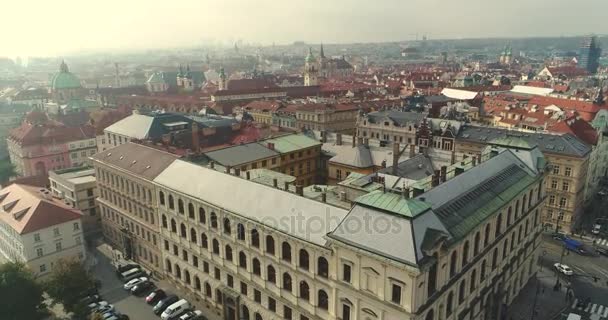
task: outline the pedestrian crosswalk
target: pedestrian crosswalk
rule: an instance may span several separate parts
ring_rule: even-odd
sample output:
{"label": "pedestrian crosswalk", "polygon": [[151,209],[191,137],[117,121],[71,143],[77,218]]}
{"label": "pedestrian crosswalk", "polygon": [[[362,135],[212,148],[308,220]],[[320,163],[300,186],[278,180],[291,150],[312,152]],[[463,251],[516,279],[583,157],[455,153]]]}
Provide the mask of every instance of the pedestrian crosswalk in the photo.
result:
{"label": "pedestrian crosswalk", "polygon": [[608,306],[599,305],[594,303],[589,303],[585,306],[578,306],[579,300],[577,297],[573,302],[571,308],[574,309],[581,310],[586,313],[595,314],[605,318],[608,318]]}
{"label": "pedestrian crosswalk", "polygon": [[608,246],[608,239],[603,239],[599,238],[601,239],[597,239],[595,243],[597,244],[595,245],[602,246]]}

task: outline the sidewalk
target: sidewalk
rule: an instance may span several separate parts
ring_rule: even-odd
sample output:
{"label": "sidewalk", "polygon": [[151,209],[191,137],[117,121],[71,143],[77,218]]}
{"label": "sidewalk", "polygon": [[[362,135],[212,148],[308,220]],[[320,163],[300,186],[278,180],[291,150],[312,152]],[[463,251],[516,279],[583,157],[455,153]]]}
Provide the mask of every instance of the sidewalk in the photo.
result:
{"label": "sidewalk", "polygon": [[[507,319],[518,320],[524,320],[532,319],[532,310],[536,298],[536,314],[533,319],[536,320],[551,320],[555,318],[571,304],[566,299],[566,286],[564,286],[558,291],[553,290],[555,283],[555,274],[552,270],[548,270],[544,267],[543,270],[539,270],[535,278],[532,278],[520,292],[518,296],[513,302],[509,308],[509,314]],[[536,294],[538,289],[538,296]]]}
{"label": "sidewalk", "polygon": [[[217,310],[207,307],[211,304],[206,303],[204,299],[186,288],[181,288],[174,284],[174,283],[167,280],[153,278],[157,287],[169,292],[177,294],[180,297],[188,300],[192,304],[195,309],[201,310],[208,320],[222,320],[221,314],[217,314]],[[109,258],[114,266],[119,265],[123,265],[136,262],[130,260],[126,260],[118,250],[114,250],[110,245],[103,243],[98,246],[97,249],[99,253],[104,255]],[[145,270],[150,274],[150,270]]]}

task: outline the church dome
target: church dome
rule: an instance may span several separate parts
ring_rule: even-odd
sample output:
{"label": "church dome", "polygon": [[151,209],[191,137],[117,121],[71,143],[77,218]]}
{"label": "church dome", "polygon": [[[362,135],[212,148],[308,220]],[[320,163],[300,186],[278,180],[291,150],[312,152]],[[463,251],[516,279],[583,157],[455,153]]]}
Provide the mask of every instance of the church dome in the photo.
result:
{"label": "church dome", "polygon": [[313,56],[312,50],[313,49],[309,48],[309,52],[307,56],[306,57],[305,61],[308,63],[311,63],[315,61],[314,54]]}
{"label": "church dome", "polygon": [[54,75],[51,80],[50,85],[53,90],[62,89],[66,89],[81,88],[82,86],[79,78],[70,72],[69,71],[67,65],[63,61],[60,67],[60,72]]}

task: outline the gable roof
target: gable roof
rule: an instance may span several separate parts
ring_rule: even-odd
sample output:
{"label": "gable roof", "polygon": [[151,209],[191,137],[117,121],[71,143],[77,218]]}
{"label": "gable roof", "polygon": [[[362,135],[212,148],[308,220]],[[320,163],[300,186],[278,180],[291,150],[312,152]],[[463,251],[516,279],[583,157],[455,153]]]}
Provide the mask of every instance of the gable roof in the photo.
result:
{"label": "gable roof", "polygon": [[82,215],[79,211],[70,207],[61,201],[52,197],[52,193],[47,189],[19,184],[12,184],[0,190],[0,219],[19,234],[26,234],[67,222],[79,220]]}
{"label": "gable roof", "polygon": [[96,161],[117,167],[137,176],[140,176],[146,179],[153,179],[174,161],[179,157],[173,154],[135,143],[126,143],[96,154],[90,158]]}

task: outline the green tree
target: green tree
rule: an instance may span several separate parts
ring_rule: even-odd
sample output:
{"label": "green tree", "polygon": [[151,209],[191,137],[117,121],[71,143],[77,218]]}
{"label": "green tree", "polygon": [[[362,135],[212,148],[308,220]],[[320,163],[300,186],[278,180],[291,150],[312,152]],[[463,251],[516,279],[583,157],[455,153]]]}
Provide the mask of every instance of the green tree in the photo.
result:
{"label": "green tree", "polygon": [[44,302],[42,285],[36,281],[33,274],[24,264],[11,262],[0,265],[0,298],[0,319],[8,320],[33,319],[31,320],[43,319],[48,313]]}
{"label": "green tree", "polygon": [[16,176],[15,166],[12,164],[8,158],[3,158],[5,159],[0,159],[0,184],[3,186],[7,185],[6,184],[10,179],[12,177]]}
{"label": "green tree", "polygon": [[91,274],[85,269],[80,260],[76,259],[62,259],[57,262],[54,267],[46,284],[46,290],[49,295],[53,299],[55,303],[61,303],[67,312],[81,313],[82,309],[81,298],[91,289],[95,287],[95,280]]}
{"label": "green tree", "polygon": [[104,320],[103,316],[101,314],[97,313],[94,313],[90,315],[89,320]]}

